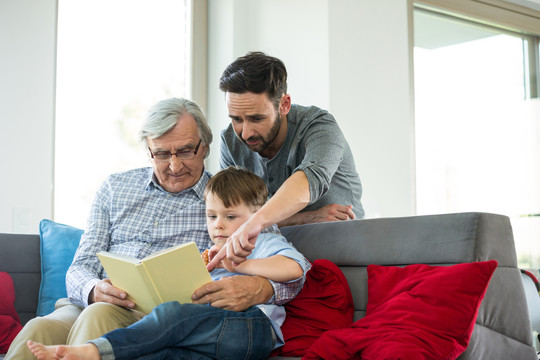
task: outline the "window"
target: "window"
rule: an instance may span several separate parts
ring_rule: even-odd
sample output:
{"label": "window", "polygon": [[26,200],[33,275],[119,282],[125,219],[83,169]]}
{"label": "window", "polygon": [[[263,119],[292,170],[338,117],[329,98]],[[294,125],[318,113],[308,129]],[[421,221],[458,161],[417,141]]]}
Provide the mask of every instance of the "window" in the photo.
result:
{"label": "window", "polygon": [[58,35],[55,154],[55,202],[54,217],[57,221],[84,228],[90,205],[101,182],[111,173],[150,165],[145,152],[137,145],[137,132],[148,108],[158,101],[170,97],[186,97],[188,20],[185,0],[114,0],[60,0],[58,8]]}
{"label": "window", "polygon": [[540,268],[540,155],[540,102],[537,91],[538,60],[533,55],[538,53],[538,38],[517,33],[422,9],[414,9],[414,62],[417,181],[417,214],[471,211],[491,212],[509,215],[513,226],[519,265],[528,268]]}

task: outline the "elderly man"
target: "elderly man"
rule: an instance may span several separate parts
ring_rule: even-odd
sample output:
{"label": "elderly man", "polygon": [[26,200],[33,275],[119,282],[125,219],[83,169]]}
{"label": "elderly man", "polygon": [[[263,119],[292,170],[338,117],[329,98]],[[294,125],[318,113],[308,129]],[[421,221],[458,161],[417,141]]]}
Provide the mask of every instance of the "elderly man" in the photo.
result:
{"label": "elderly man", "polygon": [[[145,146],[153,166],[111,175],[98,190],[92,206],[87,227],[66,277],[68,299],[59,300],[53,313],[42,318],[33,319],[26,325],[13,342],[5,359],[33,359],[25,343],[30,339],[47,345],[60,344],[81,344],[114,329],[127,326],[141,318],[142,314],[133,310],[134,304],[121,289],[114,287],[108,279],[96,255],[98,251],[103,250],[141,258],[168,247],[191,241],[195,242],[201,251],[209,247],[210,240],[207,232],[203,192],[210,175],[204,168],[204,159],[208,155],[212,134],[201,109],[189,100],[172,98],[158,103],[151,108],[140,132],[140,141]],[[275,283],[261,277],[237,276],[206,284],[193,293],[193,302],[238,311],[271,300],[278,304],[286,302],[297,294],[303,284],[296,283],[288,284]],[[274,226],[266,231],[279,231]]]}

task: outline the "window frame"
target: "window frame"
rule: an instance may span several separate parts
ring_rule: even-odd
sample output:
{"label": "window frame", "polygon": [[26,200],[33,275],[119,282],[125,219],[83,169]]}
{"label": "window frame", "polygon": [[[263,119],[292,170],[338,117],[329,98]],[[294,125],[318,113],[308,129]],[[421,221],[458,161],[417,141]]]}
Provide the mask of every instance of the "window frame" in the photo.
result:
{"label": "window frame", "polygon": [[[498,5],[502,5],[503,1],[492,0],[488,1],[458,0],[441,1],[437,0],[420,0],[410,2],[411,6],[410,19],[412,37],[410,44],[411,54],[414,54],[414,12],[418,10],[427,12],[484,27],[491,28],[499,32],[518,37],[527,41],[527,46],[523,48],[524,62],[528,63],[524,74],[525,100],[533,99],[537,102],[540,97],[540,12],[504,2],[507,7],[494,8]],[[523,24],[511,23],[511,20],[519,17],[526,20]],[[539,216],[540,214],[524,214],[519,217]],[[498,21],[502,17],[507,16],[507,14],[514,14],[503,21]],[[531,264],[535,263],[534,267],[538,267],[536,260],[530,260]],[[517,255],[523,258],[525,252]],[[412,66],[414,70],[414,57],[413,55]],[[479,8],[485,10],[479,12]],[[513,216],[512,221],[517,220]],[[412,94],[414,99],[415,90]]]}
{"label": "window frame", "polygon": [[208,20],[208,0],[186,0],[187,10],[187,16],[190,20],[190,26],[188,29],[187,39],[189,42],[187,45],[191,55],[188,59],[187,67],[188,67],[186,83],[188,83],[187,89],[187,97],[193,100],[203,109],[207,109],[208,102],[207,95],[207,86],[208,42],[207,24]]}
{"label": "window frame", "polygon": [[[207,66],[207,0],[182,0],[186,9],[181,12],[187,23],[184,27],[182,35],[177,34],[173,42],[184,47],[188,53],[183,64],[185,71],[182,75],[185,82],[182,96],[193,99],[204,107],[206,103],[206,92],[207,86],[206,82]],[[54,74],[55,79],[54,100],[55,107],[53,123],[52,176],[51,205],[51,218],[68,223],[69,220],[61,220],[65,214],[64,207],[65,200],[60,199],[63,193],[57,190],[62,187],[59,183],[63,177],[59,174],[59,170],[57,157],[59,153],[57,132],[58,126],[58,70]],[[55,58],[58,63],[59,16],[57,12],[56,19]],[[87,214],[86,210],[83,218],[77,214],[77,223],[72,223],[80,227],[84,227]],[[87,189],[91,197],[97,188],[93,185]],[[145,163],[140,166],[150,166]],[[88,209],[92,199],[87,204]],[[125,169],[112,170],[121,171]]]}
{"label": "window frame", "polygon": [[[445,3],[438,0],[420,0],[413,3],[411,14],[411,20],[413,17],[412,13],[417,10],[443,17],[447,17],[451,19],[457,19],[463,22],[467,22],[477,26],[481,26],[514,36],[520,37],[527,41],[528,46],[525,50],[525,54],[528,58],[528,67],[525,75],[528,79],[524,79],[527,85],[526,95],[529,99],[540,98],[540,11],[529,9],[533,14],[538,16],[537,33],[532,33],[526,30],[527,27],[514,26],[510,27],[504,25],[496,22],[495,17],[488,20],[488,14],[483,14],[482,18],[475,18],[470,15],[473,13],[466,13],[464,4],[472,2],[471,0],[457,0],[447,2],[459,4],[454,10],[450,10],[451,6],[446,6],[444,11],[438,6],[427,5],[424,3]],[[497,17],[507,10],[502,9],[497,9]],[[414,39],[411,43],[411,51],[414,51]],[[414,34],[414,23],[411,30]],[[496,10],[491,9],[491,12]]]}
{"label": "window frame", "polygon": [[540,11],[531,8],[500,0],[415,0],[414,5],[418,7],[426,7],[441,12],[451,13],[452,15],[471,19],[489,25],[493,25],[498,28],[504,28],[525,34],[540,35]]}
{"label": "window frame", "polygon": [[[412,19],[412,14],[415,9],[424,9],[464,20],[468,20],[477,24],[481,24],[493,27],[501,31],[508,30],[514,34],[519,33],[522,37],[526,37],[528,41],[527,53],[529,66],[527,70],[528,82],[527,94],[531,99],[540,97],[540,11],[527,6],[524,0],[507,1],[501,0],[408,0],[412,1],[410,18]],[[414,23],[411,27],[411,32],[414,32]],[[414,45],[414,40],[411,43],[411,52]],[[518,5],[520,1],[524,5]]]}

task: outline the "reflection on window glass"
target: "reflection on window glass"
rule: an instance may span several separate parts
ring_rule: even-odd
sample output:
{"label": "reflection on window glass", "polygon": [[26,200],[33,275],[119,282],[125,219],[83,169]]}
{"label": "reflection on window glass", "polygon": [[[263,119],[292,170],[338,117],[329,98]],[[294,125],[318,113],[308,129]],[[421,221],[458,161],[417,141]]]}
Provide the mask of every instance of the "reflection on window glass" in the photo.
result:
{"label": "reflection on window glass", "polygon": [[414,54],[417,174],[417,214],[480,211],[508,215],[512,222],[520,266],[540,268],[540,217],[527,216],[540,213],[540,194],[538,188],[540,181],[540,128],[538,124],[540,104],[537,100],[526,99],[526,74],[527,58],[523,55],[528,41],[521,37],[466,22],[415,10],[415,50]]}
{"label": "reflection on window glass", "polygon": [[156,102],[165,98],[186,96],[186,6],[184,0],[113,0],[61,0],[59,4],[58,27],[55,163],[55,220],[84,228],[92,199],[99,185],[109,174],[137,167],[150,166],[145,153],[137,144],[137,132],[148,108]]}

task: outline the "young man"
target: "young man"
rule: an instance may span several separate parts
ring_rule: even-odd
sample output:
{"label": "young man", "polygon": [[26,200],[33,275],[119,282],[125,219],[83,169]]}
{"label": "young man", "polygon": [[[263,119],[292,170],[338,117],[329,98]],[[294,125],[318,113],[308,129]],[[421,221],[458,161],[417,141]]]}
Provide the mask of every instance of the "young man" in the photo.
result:
{"label": "young man", "polygon": [[334,117],[326,111],[313,106],[306,107],[292,104],[291,97],[287,92],[287,72],[283,61],[260,52],[253,52],[237,59],[226,68],[220,80],[220,88],[225,94],[231,125],[221,133],[220,164],[222,168],[233,165],[241,166],[249,169],[265,180],[272,197],[267,204],[252,216],[229,241],[229,245],[216,258],[216,263],[227,253],[227,258],[240,263],[253,247],[257,234],[268,225],[276,222],[279,226],[363,218],[364,212],[361,202],[362,188],[351,150]]}
{"label": "young man", "polygon": [[[242,312],[231,311],[205,305],[168,302],[158,306],[148,315],[127,328],[115,330],[85,345],[71,346],[47,346],[29,341],[27,346],[39,360],[54,359],[134,359],[144,356],[144,359],[266,359],[273,348],[283,345],[283,339],[280,328],[285,318],[285,311],[281,305],[256,305]],[[205,192],[207,228],[214,245],[209,254],[217,253],[229,236],[267,201],[267,187],[261,179],[249,171],[238,168],[226,168],[208,180]],[[259,236],[257,247],[244,263],[236,265],[227,259],[222,262],[222,268],[215,269],[211,274],[213,280],[238,274],[261,276],[279,282],[295,281],[304,276],[310,265],[281,235],[266,233]]]}

